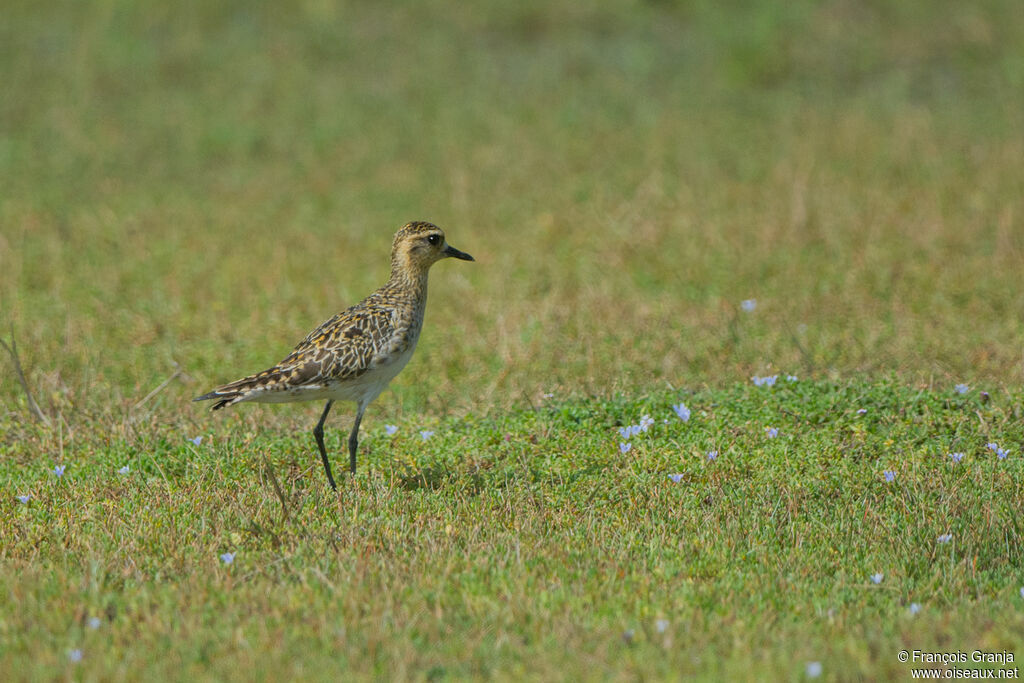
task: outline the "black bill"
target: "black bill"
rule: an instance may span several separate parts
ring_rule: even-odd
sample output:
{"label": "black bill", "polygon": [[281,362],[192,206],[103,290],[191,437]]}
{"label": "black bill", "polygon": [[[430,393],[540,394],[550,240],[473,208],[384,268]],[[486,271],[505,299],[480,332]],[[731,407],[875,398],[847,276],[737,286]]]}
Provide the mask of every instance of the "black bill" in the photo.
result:
{"label": "black bill", "polygon": [[443,252],[445,256],[452,257],[462,260],[471,261],[476,261],[473,257],[467,253],[458,250],[447,244]]}

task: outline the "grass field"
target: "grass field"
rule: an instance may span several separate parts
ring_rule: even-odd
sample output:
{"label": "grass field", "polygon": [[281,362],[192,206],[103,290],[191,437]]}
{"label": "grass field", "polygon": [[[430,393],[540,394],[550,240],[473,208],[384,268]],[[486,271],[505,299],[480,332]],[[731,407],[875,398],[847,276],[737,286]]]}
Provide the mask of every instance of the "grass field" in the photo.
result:
{"label": "grass field", "polygon": [[[0,669],[19,679],[611,678],[800,679],[819,661],[823,680],[909,678],[899,649],[1010,650],[1023,659],[1024,359],[1024,17],[1016,1],[572,2],[367,4],[320,1],[263,3],[12,1],[0,21],[0,332],[16,339],[28,380],[50,424],[33,421],[9,357],[0,355]],[[411,219],[433,220],[478,261],[435,267],[425,329],[414,361],[366,414],[360,476],[329,493],[309,434],[321,406],[241,407],[214,417],[188,399],[217,384],[271,365],[314,326],[384,282],[392,233]],[[339,470],[348,418],[337,409],[326,431]],[[649,414],[655,422],[621,453],[619,429]],[[775,386],[753,386],[753,376],[779,375]],[[693,413],[684,423],[670,407],[682,401]]]}
{"label": "grass field", "polygon": [[[137,441],[66,453],[63,478],[27,464],[7,479],[32,500],[2,506],[4,668],[32,679],[80,673],[83,678],[228,678],[237,680],[335,677],[666,678],[697,676],[720,679],[800,677],[808,662],[821,662],[828,678],[901,678],[910,670],[896,659],[899,648],[1018,651],[1024,626],[1022,521],[1021,396],[998,396],[982,406],[978,393],[915,391],[892,382],[838,384],[783,381],[772,388],[737,385],[726,389],[573,400],[555,398],[537,408],[444,420],[402,421],[391,438],[380,425],[367,431],[363,473],[331,494],[307,436],[246,428],[192,442],[174,425],[141,430]],[[621,453],[619,429],[647,414],[655,421]],[[693,414],[684,424],[669,407],[682,399]],[[993,439],[1012,451],[1003,460],[983,445]]]}

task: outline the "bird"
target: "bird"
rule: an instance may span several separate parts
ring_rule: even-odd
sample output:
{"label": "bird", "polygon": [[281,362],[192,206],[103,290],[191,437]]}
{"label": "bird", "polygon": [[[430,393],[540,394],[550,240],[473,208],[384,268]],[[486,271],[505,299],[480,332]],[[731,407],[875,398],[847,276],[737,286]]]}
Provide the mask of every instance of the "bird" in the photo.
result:
{"label": "bird", "polygon": [[410,360],[421,332],[427,299],[428,271],[434,263],[447,258],[475,261],[472,256],[447,244],[444,232],[432,222],[414,221],[406,224],[397,231],[392,244],[390,277],[386,283],[359,303],[333,316],[311,332],[279,363],[263,371],[226,384],[193,399],[197,401],[214,400],[213,411],[242,402],[278,403],[326,399],[326,404],[313,432],[330,486],[337,489],[323,439],[323,427],[334,401],[353,401],[356,405],[356,415],[348,440],[350,473],[355,475],[359,429],[364,412]]}

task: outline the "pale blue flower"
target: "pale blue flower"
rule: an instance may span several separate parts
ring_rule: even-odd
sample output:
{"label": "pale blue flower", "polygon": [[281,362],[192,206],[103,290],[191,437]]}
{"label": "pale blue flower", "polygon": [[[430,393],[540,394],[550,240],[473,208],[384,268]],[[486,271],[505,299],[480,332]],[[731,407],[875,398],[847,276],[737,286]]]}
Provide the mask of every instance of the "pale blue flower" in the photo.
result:
{"label": "pale blue flower", "polygon": [[718,451],[716,450],[711,450],[707,452],[706,456],[709,461],[713,461],[717,459],[718,455]]}
{"label": "pale blue flower", "polygon": [[63,477],[66,467],[65,465],[56,465],[53,470],[53,473],[58,477]]}
{"label": "pale blue flower", "polygon": [[969,390],[969,385],[961,383],[955,386],[956,393],[961,394],[966,394]]}
{"label": "pale blue flower", "polygon": [[884,573],[877,573],[870,576],[871,580],[875,585],[879,584],[883,581],[884,577]]}
{"label": "pale blue flower", "polygon": [[543,395],[542,393],[542,398],[546,400],[549,399],[553,398],[554,394],[552,393],[544,393]]}
{"label": "pale blue flower", "polygon": [[993,442],[986,444],[986,449],[987,448],[995,453],[999,459],[1004,459],[1008,456],[1008,451],[1000,447],[999,447],[997,443]]}
{"label": "pale blue flower", "polygon": [[658,619],[655,623],[656,629],[658,633],[664,633],[667,629],[669,625],[668,621],[664,619]]}
{"label": "pale blue flower", "polygon": [[691,415],[691,411],[682,403],[677,404],[672,406],[675,413],[681,421],[685,422],[689,421]]}
{"label": "pale blue flower", "polygon": [[918,614],[921,610],[921,604],[914,602],[909,605],[909,610],[912,615]]}
{"label": "pale blue flower", "polygon": [[236,553],[232,552],[228,552],[220,555],[220,559],[224,564],[228,565],[232,564],[235,558]]}
{"label": "pale blue flower", "polygon": [[27,504],[31,498],[31,496],[29,495],[19,495],[15,497],[23,504]]}
{"label": "pale blue flower", "polygon": [[385,431],[387,435],[391,436],[397,433],[398,429],[397,425],[393,425],[387,424],[389,425],[385,425]]}
{"label": "pale blue flower", "polygon": [[83,657],[83,653],[81,649],[73,649],[68,652],[68,657],[71,662],[76,663],[80,662]]}
{"label": "pale blue flower", "polygon": [[796,382],[798,381],[798,377],[794,375],[786,375],[786,380],[790,382]]}
{"label": "pale blue flower", "polygon": [[749,313],[754,311],[756,309],[757,303],[756,299],[749,299],[741,301],[741,306],[742,310]]}
{"label": "pale blue flower", "polygon": [[940,544],[944,544],[949,543],[952,539],[952,534],[947,533],[938,536],[936,541]]}
{"label": "pale blue flower", "polygon": [[964,458],[965,454],[961,452],[954,453],[950,453],[949,456],[954,463],[958,463]]}
{"label": "pale blue flower", "polygon": [[1020,590],[1020,594],[1023,599],[1024,597],[1024,586],[1022,586]]}
{"label": "pale blue flower", "polygon": [[774,386],[778,378],[778,375],[767,376],[761,377],[756,375],[751,377],[752,382],[758,387],[765,386],[769,387]]}
{"label": "pale blue flower", "polygon": [[632,447],[631,443],[625,442],[620,442],[619,446],[621,454],[625,454],[630,451]]}
{"label": "pale blue flower", "polygon": [[422,440],[426,440],[430,438],[434,433],[434,431],[428,430],[421,430],[420,433]]}
{"label": "pale blue flower", "polygon": [[202,445],[201,444],[203,440],[203,436],[198,436],[191,439],[189,440],[196,446]]}
{"label": "pale blue flower", "polygon": [[766,427],[766,434],[768,438],[774,438],[778,436],[779,430],[774,427]]}
{"label": "pale blue flower", "polygon": [[125,475],[129,474],[130,470],[129,464],[128,466],[127,464],[118,470],[120,474]]}
{"label": "pale blue flower", "polygon": [[90,629],[95,630],[101,626],[101,622],[100,618],[93,616],[88,619],[87,624]]}
{"label": "pale blue flower", "polygon": [[668,476],[673,483],[680,483],[685,475],[682,473],[677,473],[675,474],[669,474]]}
{"label": "pale blue flower", "polygon": [[805,671],[808,678],[816,678],[820,676],[822,672],[822,664],[816,660],[811,662],[807,663]]}
{"label": "pale blue flower", "polygon": [[896,475],[895,471],[887,470],[883,472],[883,474],[886,482],[890,483],[894,481]]}
{"label": "pale blue flower", "polygon": [[639,434],[648,428],[643,424],[631,425],[619,428],[618,432],[623,439],[629,439],[634,436]]}
{"label": "pale blue flower", "polygon": [[857,414],[859,415],[863,415],[867,413],[868,412],[867,409],[863,408],[857,410]]}
{"label": "pale blue flower", "polygon": [[641,417],[638,427],[638,431],[647,432],[650,426],[654,424],[655,420],[646,414]]}

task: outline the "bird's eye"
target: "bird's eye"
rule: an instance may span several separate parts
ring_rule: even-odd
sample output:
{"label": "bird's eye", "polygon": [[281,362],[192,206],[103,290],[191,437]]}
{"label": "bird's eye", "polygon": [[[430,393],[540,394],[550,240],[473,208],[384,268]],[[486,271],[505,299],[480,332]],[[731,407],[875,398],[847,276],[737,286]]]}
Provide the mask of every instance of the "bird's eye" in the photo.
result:
{"label": "bird's eye", "polygon": [[436,234],[432,234],[427,237],[428,243],[436,247],[440,242],[440,236]]}

